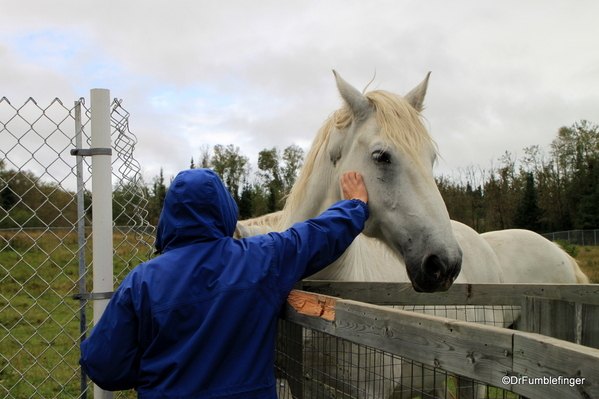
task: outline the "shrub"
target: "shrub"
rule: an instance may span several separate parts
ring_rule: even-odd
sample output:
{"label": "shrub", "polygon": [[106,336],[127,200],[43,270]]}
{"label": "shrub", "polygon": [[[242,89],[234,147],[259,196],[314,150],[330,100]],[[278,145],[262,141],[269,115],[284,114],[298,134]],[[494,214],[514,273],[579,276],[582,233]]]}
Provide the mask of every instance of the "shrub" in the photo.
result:
{"label": "shrub", "polygon": [[579,247],[573,244],[571,244],[569,240],[557,240],[556,243],[567,253],[575,259],[578,255],[579,251]]}

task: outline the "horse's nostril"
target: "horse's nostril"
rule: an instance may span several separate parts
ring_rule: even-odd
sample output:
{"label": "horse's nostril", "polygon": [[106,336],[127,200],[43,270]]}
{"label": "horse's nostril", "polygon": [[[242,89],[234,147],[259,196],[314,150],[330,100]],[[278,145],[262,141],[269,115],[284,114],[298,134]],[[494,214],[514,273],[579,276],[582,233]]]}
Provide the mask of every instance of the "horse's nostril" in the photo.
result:
{"label": "horse's nostril", "polygon": [[461,269],[461,255],[454,257],[441,254],[430,253],[426,256],[413,263],[406,262],[406,266],[408,271],[408,275],[413,285],[414,289],[418,292],[441,292],[449,289],[457,277]]}
{"label": "horse's nostril", "polygon": [[446,273],[447,267],[443,261],[436,255],[430,255],[424,260],[423,265],[424,271],[426,275],[435,277],[438,279],[444,278]]}

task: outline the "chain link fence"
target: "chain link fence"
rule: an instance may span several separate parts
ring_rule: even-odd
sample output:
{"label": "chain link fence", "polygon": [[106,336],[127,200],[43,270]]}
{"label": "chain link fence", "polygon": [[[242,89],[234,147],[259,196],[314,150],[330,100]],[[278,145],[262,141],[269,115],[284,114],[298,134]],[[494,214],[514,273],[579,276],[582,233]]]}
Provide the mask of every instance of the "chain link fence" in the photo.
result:
{"label": "chain link fence", "polygon": [[575,230],[556,232],[543,234],[543,236],[552,241],[567,241],[571,244],[579,245],[584,246],[599,246],[599,230],[594,230]]}
{"label": "chain link fence", "polygon": [[[86,275],[91,265],[91,211],[92,199],[90,191],[91,159],[70,155],[72,149],[90,146],[91,139],[89,134],[90,112],[82,98],[71,107],[56,98],[48,105],[41,105],[31,98],[16,106],[3,96],[0,100],[0,297],[0,396],[10,398],[85,398],[93,396],[78,364],[80,342],[90,327],[91,307],[85,299],[74,300],[78,295],[92,290],[91,276]],[[139,165],[132,156],[137,138],[129,131],[129,114],[118,99],[111,103],[112,142],[113,146],[112,168],[114,192],[113,217],[118,226],[113,234],[115,285],[136,265],[150,258],[153,229],[147,221],[147,199]],[[79,147],[75,136],[79,130],[82,134]],[[121,393],[120,397],[135,397],[134,393]]]}

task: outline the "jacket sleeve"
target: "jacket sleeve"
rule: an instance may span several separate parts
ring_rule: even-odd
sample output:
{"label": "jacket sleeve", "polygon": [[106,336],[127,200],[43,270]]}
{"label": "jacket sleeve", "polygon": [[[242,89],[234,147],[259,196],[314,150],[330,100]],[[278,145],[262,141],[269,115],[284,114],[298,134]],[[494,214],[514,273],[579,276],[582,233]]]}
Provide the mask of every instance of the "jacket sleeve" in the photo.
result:
{"label": "jacket sleeve", "polygon": [[368,206],[359,199],[340,201],[334,204],[326,211],[317,217],[294,225],[286,231],[279,233],[269,233],[274,239],[277,252],[277,261],[280,268],[279,283],[290,290],[297,281],[321,270],[339,258],[359,233],[363,230],[365,223],[369,216]]}
{"label": "jacket sleeve", "polygon": [[138,320],[136,315],[127,290],[123,288],[124,282],[111,300],[101,318],[92,331],[90,335],[81,345],[81,357],[79,362],[85,372],[97,386],[105,390],[112,391],[136,388],[139,369],[140,353],[138,342]]}

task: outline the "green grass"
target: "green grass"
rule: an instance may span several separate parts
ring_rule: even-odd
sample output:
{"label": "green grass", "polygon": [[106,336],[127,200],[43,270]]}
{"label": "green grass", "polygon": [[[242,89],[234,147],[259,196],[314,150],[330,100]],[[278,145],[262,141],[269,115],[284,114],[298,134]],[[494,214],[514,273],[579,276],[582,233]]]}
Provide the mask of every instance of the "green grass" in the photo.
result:
{"label": "green grass", "polygon": [[599,246],[579,246],[578,254],[576,258],[580,266],[582,271],[590,278],[591,282],[595,283],[599,283]]}
{"label": "green grass", "polygon": [[[80,332],[80,302],[71,296],[79,291],[78,284],[77,238],[75,233],[60,233],[45,231],[28,231],[16,233],[0,233],[0,391],[0,397],[19,398],[80,398],[80,368],[78,364]],[[123,277],[133,267],[147,258],[148,249],[132,238],[115,235],[114,239],[117,256],[114,260],[115,275]],[[87,320],[92,321],[91,304],[86,307]],[[92,290],[92,281],[87,278],[87,292]],[[128,392],[120,397],[136,397],[135,392]],[[85,259],[92,260],[88,249]],[[93,397],[93,390],[89,389],[88,398]]]}

